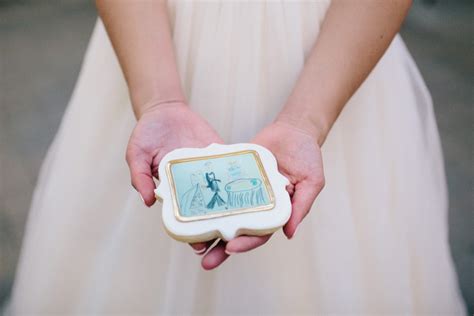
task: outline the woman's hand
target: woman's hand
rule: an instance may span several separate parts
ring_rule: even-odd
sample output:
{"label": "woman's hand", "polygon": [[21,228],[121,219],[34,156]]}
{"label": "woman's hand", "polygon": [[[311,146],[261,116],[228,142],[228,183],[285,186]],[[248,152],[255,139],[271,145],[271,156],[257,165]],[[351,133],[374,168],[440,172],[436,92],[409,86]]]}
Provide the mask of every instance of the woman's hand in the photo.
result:
{"label": "woman's hand", "polygon": [[287,187],[287,190],[290,195],[292,204],[292,213],[290,219],[284,227],[284,233],[289,239],[293,237],[298,226],[309,211],[316,198],[324,186],[325,181],[324,176],[322,158],[320,149],[315,139],[307,132],[288,123],[277,121],[260,132],[253,140],[254,143],[264,146],[274,154],[277,160],[279,172],[289,179],[290,183]]}
{"label": "woman's hand", "polygon": [[[288,123],[277,121],[264,129],[254,138],[252,142],[263,146],[270,150],[276,157],[279,171],[289,179],[290,183],[286,188],[291,197],[292,209],[291,217],[282,230],[289,239],[294,236],[298,226],[310,210],[314,201],[324,186],[324,179],[321,152],[316,140],[308,133]],[[209,268],[215,268],[227,257],[226,255],[245,252],[258,247],[268,241],[271,235],[264,236],[240,236],[219,247],[210,251],[203,260],[203,266]]]}
{"label": "woman's hand", "polygon": [[153,180],[153,176],[158,177],[158,167],[161,160],[167,153],[177,148],[188,147],[205,147],[212,143],[222,143],[222,139],[218,135],[214,129],[202,118],[191,110],[186,104],[178,102],[173,102],[159,105],[148,109],[141,115],[133,131],[128,144],[126,155],[127,162],[130,169],[132,185],[138,192],[147,206],[153,205],[155,201],[155,193],[154,195],[155,184]]}
{"label": "woman's hand", "polygon": [[[158,178],[158,167],[161,160],[167,153],[177,148],[188,147],[205,147],[212,143],[224,143],[218,135],[216,131],[202,118],[191,110],[186,104],[178,102],[173,102],[152,107],[143,112],[138,121],[136,126],[133,131],[128,144],[126,155],[127,162],[130,169],[132,186],[138,191],[143,201],[148,207],[154,204],[155,200],[155,193],[154,195],[155,184],[152,177]],[[201,243],[191,245],[197,252],[205,250],[206,244]]]}

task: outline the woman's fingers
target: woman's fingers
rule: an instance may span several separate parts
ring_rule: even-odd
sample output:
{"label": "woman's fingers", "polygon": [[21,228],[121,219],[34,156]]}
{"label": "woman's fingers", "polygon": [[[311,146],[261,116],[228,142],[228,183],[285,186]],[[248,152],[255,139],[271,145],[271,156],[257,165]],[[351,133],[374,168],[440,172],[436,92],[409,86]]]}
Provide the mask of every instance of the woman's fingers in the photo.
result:
{"label": "woman's fingers", "polygon": [[228,255],[245,252],[256,248],[266,243],[270,238],[271,234],[263,236],[239,236],[228,242],[226,246],[225,251]]}
{"label": "woman's fingers", "polygon": [[193,249],[195,253],[195,254],[199,255],[203,255],[211,244],[213,243],[209,242],[199,242],[197,243],[190,243],[190,245]]}
{"label": "woman's fingers", "polygon": [[297,184],[296,184],[293,196],[292,197],[292,213],[288,222],[284,226],[283,230],[287,238],[291,239],[295,234],[296,230],[298,226],[310,210],[314,201],[319,193],[322,189],[324,185],[324,181],[315,181],[311,182],[307,181],[303,181]]}
{"label": "woman's fingers", "polygon": [[225,253],[225,242],[221,240],[220,240],[215,247],[210,250],[209,251],[203,258],[201,263],[202,267],[206,270],[210,270],[216,268],[230,256]]}
{"label": "woman's fingers", "polygon": [[263,236],[239,236],[227,243],[221,240],[215,240],[207,242],[189,244],[198,255],[205,254],[202,260],[202,267],[207,270],[213,269],[219,266],[223,262],[232,254],[245,252],[256,248],[266,243],[271,238],[271,234]]}
{"label": "woman's fingers", "polygon": [[155,200],[156,200],[154,192],[155,186],[153,179],[151,167],[151,161],[145,153],[136,152],[132,149],[127,151],[126,159],[129,166],[131,177],[132,186],[138,191],[145,205],[149,207],[154,204]]}

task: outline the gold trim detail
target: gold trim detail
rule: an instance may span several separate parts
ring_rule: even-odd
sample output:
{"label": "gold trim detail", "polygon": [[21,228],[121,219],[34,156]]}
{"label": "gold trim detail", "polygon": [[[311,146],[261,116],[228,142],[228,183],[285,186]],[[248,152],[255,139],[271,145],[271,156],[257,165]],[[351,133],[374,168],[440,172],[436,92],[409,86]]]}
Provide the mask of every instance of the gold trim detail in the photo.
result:
{"label": "gold trim detail", "polygon": [[[195,157],[171,160],[167,163],[166,170],[171,191],[174,215],[180,222],[186,222],[202,220],[246,213],[260,211],[272,210],[275,206],[275,200],[274,193],[271,186],[264,168],[259,155],[257,151],[253,150],[243,150],[229,153]],[[191,161],[211,159],[247,154],[249,153],[253,155],[257,164],[261,176],[269,197],[270,203],[266,205],[256,206],[256,207],[236,209],[231,211],[187,217],[180,214],[175,184],[171,169],[172,165]]]}

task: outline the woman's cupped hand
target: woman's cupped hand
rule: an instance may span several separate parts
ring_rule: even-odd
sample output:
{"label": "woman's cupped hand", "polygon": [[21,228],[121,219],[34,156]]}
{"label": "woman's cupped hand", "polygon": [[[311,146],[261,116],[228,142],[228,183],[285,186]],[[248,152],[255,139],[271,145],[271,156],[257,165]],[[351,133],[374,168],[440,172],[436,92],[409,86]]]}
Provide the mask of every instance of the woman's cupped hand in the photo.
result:
{"label": "woman's cupped hand", "polygon": [[[159,178],[158,169],[161,159],[168,153],[176,148],[193,147],[198,148],[207,146],[212,143],[224,143],[216,131],[203,118],[193,111],[183,102],[169,102],[155,106],[152,106],[143,112],[140,116],[130,138],[127,148],[126,159],[130,170],[132,186],[137,190],[146,206],[151,207],[156,201],[154,190],[155,186],[154,178]],[[196,253],[201,254],[209,247],[208,243],[196,243],[191,245]]]}
{"label": "woman's cupped hand", "polygon": [[[277,121],[268,126],[258,133],[251,142],[262,146],[270,150],[276,158],[279,171],[291,182],[286,188],[291,198],[292,210],[290,218],[283,228],[284,233],[288,239],[293,238],[299,226],[310,210],[316,198],[323,188],[325,183],[321,152],[316,140],[307,132],[287,123]],[[235,238],[226,243],[222,243],[220,247],[212,250],[203,263],[204,267],[210,269],[219,266],[225,259],[227,255],[233,255],[246,252],[260,247],[270,239],[271,235],[261,236],[249,236],[243,235]]]}

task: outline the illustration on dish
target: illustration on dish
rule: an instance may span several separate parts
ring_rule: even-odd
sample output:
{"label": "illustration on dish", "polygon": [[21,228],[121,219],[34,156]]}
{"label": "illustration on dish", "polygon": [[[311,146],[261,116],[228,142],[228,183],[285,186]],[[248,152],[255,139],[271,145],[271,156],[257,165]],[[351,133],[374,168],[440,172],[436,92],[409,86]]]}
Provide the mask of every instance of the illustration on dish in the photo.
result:
{"label": "illustration on dish", "polygon": [[170,161],[169,170],[174,187],[173,191],[177,202],[177,217],[186,220],[190,220],[198,218],[228,215],[238,212],[245,211],[272,209],[273,194],[264,170],[261,165],[258,155],[255,151],[250,150],[236,153],[209,157],[200,157],[193,159]]}

